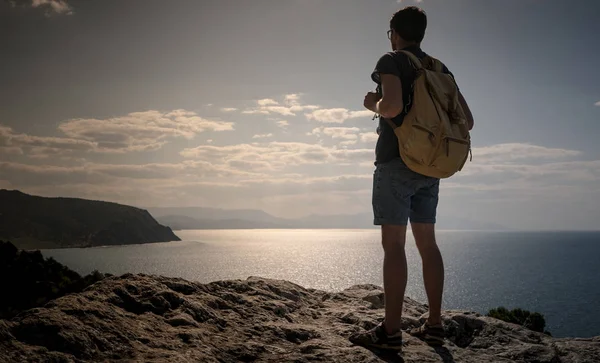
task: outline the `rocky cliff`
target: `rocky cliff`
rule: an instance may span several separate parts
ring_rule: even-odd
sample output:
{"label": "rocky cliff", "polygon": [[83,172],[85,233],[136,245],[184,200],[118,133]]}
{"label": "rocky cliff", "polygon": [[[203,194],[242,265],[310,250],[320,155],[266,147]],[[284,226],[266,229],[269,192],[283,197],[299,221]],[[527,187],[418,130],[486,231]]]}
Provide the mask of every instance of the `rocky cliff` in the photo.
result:
{"label": "rocky cliff", "polygon": [[170,228],[159,224],[146,210],[114,203],[73,198],[49,198],[29,195],[18,191],[0,190],[0,239],[11,240],[17,247],[25,249],[60,248],[69,247],[88,247],[105,245],[134,244],[157,242],[178,241],[179,239]]}
{"label": "rocky cliff", "polygon": [[[481,362],[600,363],[600,337],[588,339],[557,339],[491,318],[464,311],[446,311],[443,318],[448,332],[445,347],[435,349],[406,334],[405,347],[402,355],[391,355],[354,346],[346,339],[351,333],[374,326],[383,316],[383,294],[381,288],[371,285],[355,286],[337,293],[307,289],[289,282],[257,278],[199,284],[175,278],[128,274],[108,277],[90,286],[86,290],[58,298],[41,307],[22,312],[11,320],[0,320],[0,362],[318,362]],[[427,307],[406,298],[404,328],[417,327]]]}
{"label": "rocky cliff", "polygon": [[25,310],[43,305],[49,301],[69,293],[80,292],[90,285],[104,278],[105,275],[96,271],[86,276],[82,276],[51,258],[46,259],[39,251],[19,251],[12,243],[0,241],[0,293],[0,319],[10,318]]}

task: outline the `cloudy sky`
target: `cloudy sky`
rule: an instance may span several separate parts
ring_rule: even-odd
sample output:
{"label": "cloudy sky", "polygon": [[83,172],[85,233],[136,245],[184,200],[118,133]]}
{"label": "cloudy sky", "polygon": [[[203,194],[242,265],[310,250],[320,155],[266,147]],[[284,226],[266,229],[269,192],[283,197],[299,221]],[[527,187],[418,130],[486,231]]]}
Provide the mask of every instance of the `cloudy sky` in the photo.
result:
{"label": "cloudy sky", "polygon": [[[214,1],[100,0],[0,0],[0,187],[46,196],[72,196],[107,200],[142,206],[203,206],[262,209],[279,217],[297,217],[313,213],[331,214],[370,212],[376,123],[362,107],[363,94],[375,88],[369,76],[379,56],[390,49],[386,34],[391,13],[414,1],[378,0],[222,0]],[[442,182],[439,214],[461,214],[468,218],[528,229],[597,229],[600,218],[600,42],[599,1],[511,0],[423,0],[418,3],[428,12],[430,25],[422,48],[443,61],[453,72],[475,115],[473,162],[460,174]]]}

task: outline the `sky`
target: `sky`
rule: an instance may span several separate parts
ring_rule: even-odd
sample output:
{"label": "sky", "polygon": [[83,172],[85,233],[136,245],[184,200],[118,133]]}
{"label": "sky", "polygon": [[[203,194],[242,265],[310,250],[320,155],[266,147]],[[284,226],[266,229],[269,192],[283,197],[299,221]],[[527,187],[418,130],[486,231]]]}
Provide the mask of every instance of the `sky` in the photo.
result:
{"label": "sky", "polygon": [[443,61],[452,71],[474,114],[473,158],[458,175],[442,180],[438,215],[456,215],[517,229],[542,230],[598,229],[600,217],[600,65],[600,2],[596,0],[559,1],[553,0],[369,0],[217,0],[213,1],[101,0],[0,0],[0,187],[38,195],[79,197],[119,202],[145,208],[159,206],[196,206],[261,209],[278,217],[294,218],[312,214],[370,213],[376,122],[362,104],[364,95],[375,88],[370,75],[379,57],[391,49],[386,34],[392,13],[405,6],[418,5],[428,13],[429,24],[422,50]]}

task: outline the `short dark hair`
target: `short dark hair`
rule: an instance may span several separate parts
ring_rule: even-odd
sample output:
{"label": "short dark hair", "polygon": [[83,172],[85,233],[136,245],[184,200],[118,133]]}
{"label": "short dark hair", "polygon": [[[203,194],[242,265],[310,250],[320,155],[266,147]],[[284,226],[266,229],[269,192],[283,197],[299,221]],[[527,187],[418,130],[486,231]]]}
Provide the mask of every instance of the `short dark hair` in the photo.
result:
{"label": "short dark hair", "polygon": [[424,37],[427,24],[427,17],[425,12],[421,9],[415,6],[409,6],[397,11],[392,17],[390,21],[390,29],[393,29],[400,37],[406,41],[411,42],[421,43]]}

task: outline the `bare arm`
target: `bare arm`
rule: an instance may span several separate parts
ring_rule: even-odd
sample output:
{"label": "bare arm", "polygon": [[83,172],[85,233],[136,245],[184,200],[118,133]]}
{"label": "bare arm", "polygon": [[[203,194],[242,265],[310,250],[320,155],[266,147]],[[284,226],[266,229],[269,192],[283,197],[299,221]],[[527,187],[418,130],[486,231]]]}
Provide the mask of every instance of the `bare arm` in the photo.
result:
{"label": "bare arm", "polygon": [[393,118],[400,114],[403,108],[403,102],[402,85],[399,77],[392,74],[381,74],[382,98],[376,103],[375,112],[377,113],[385,118]]}
{"label": "bare arm", "polygon": [[469,107],[464,97],[460,91],[459,90],[458,96],[459,102],[463,110],[464,110],[467,121],[467,125],[469,130],[473,130],[472,129],[474,125],[474,121],[473,116]]}

